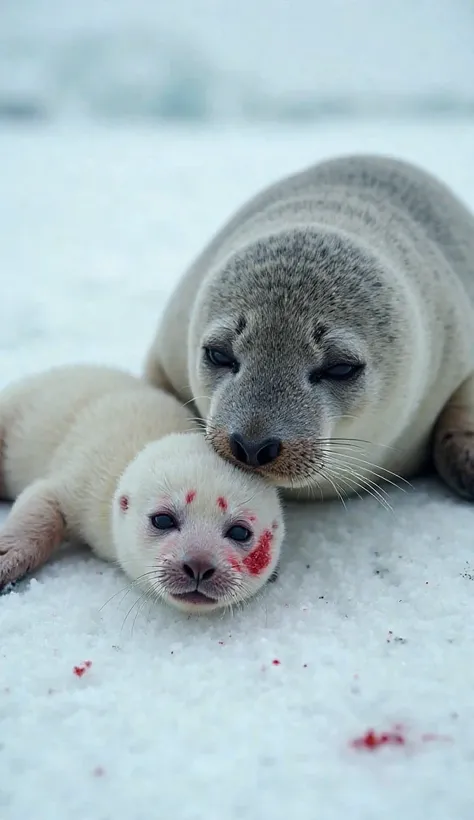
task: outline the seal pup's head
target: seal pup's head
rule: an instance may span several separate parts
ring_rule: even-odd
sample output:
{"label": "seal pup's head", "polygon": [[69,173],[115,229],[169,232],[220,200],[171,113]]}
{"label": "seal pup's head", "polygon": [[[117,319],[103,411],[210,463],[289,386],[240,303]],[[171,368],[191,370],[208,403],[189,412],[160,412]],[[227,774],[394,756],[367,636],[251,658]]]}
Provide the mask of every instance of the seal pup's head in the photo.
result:
{"label": "seal pup's head", "polygon": [[257,476],[250,475],[219,458],[200,433],[182,433],[169,435],[146,446],[127,467],[117,486],[113,502],[113,530],[118,560],[124,571],[150,593],[183,611],[198,614],[233,605],[254,595],[271,577],[277,566],[285,530],[277,491]]}
{"label": "seal pup's head", "polygon": [[230,255],[218,270],[212,270],[204,283],[193,311],[188,342],[189,381],[200,416],[205,420],[207,438],[221,456],[263,476],[277,486],[292,488],[325,484],[341,477],[342,455],[350,439],[376,439],[382,422],[385,431],[399,429],[410,391],[420,391],[420,374],[424,369],[417,361],[427,353],[418,339],[420,323],[415,300],[405,293],[406,287],[401,276],[359,240],[338,230],[299,227],[264,238]]}

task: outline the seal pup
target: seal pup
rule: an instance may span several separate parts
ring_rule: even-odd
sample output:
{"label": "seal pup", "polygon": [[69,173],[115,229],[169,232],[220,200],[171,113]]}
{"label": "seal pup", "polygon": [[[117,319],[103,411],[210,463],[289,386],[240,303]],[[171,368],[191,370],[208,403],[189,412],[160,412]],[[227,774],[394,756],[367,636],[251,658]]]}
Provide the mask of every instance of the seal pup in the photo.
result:
{"label": "seal pup", "polygon": [[146,380],[173,392],[183,401],[193,400],[206,425],[207,439],[222,457],[263,475],[293,498],[328,498],[366,491],[383,500],[383,482],[415,476],[434,464],[451,489],[468,499],[474,499],[474,217],[442,182],[407,162],[388,157],[356,155],[327,160],[277,182],[250,200],[216,235],[187,271],[170,297],[145,362]]}
{"label": "seal pup", "polygon": [[249,475],[220,459],[197,430],[191,432],[188,411],[175,398],[122,371],[104,367],[81,365],[57,368],[19,381],[0,392],[0,473],[6,501],[16,499],[0,537],[0,588],[42,565],[63,540],[76,540],[88,544],[99,558],[118,563],[127,575],[146,591],[183,611],[195,613],[207,612],[243,601],[256,593],[275,572],[285,531],[277,491],[257,476]]}

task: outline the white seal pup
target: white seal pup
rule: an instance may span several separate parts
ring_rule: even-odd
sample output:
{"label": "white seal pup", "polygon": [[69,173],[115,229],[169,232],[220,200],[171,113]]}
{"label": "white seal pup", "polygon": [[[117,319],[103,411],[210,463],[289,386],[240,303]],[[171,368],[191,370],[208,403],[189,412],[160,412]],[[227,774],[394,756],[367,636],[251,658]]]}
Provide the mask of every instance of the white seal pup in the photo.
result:
{"label": "white seal pup", "polygon": [[127,575],[146,590],[182,610],[198,614],[238,603],[255,594],[276,571],[285,528],[277,492],[259,477],[248,474],[221,460],[206,442],[202,432],[191,432],[187,409],[174,398],[125,372],[110,368],[80,365],[57,368],[19,381],[0,392],[0,471],[4,499],[15,501],[0,537],[0,588],[43,564],[62,540],[76,540],[88,544],[100,558],[118,563]]}
{"label": "white seal pup", "polygon": [[252,199],[222,228],[188,270],[172,294],[146,359],[146,379],[171,391],[183,401],[193,400],[207,425],[207,438],[221,456],[259,473],[289,494],[304,498],[334,497],[364,489],[380,497],[380,483],[396,474],[408,478],[434,465],[447,483],[463,497],[474,499],[474,217],[446,186],[425,171],[397,159],[374,156],[348,156],[325,161],[276,183]]}

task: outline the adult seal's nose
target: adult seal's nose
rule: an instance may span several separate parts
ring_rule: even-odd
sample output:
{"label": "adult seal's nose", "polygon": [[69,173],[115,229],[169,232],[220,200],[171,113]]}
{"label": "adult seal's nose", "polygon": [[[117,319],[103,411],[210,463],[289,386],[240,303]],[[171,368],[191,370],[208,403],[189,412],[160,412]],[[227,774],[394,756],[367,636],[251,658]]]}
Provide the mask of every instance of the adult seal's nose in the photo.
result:
{"label": "adult seal's nose", "polygon": [[209,560],[199,559],[188,559],[182,564],[182,568],[186,575],[197,583],[211,579],[215,572],[215,568]]}
{"label": "adult seal's nose", "polygon": [[281,452],[282,443],[280,439],[275,437],[268,438],[261,440],[255,440],[247,439],[238,433],[232,433],[229,439],[230,449],[236,460],[247,466],[256,468],[264,466],[276,460]]}

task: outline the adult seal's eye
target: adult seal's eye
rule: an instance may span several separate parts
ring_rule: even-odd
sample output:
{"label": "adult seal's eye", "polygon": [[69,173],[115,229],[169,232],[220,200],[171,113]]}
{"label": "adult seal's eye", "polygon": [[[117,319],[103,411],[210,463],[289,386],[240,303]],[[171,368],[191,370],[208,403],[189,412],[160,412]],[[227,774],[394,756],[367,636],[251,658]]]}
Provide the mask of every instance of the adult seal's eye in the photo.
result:
{"label": "adult seal's eye", "polygon": [[322,380],[344,381],[348,381],[357,377],[362,371],[364,366],[360,364],[341,363],[330,367],[313,371],[310,375],[310,382],[314,384]]}
{"label": "adult seal's eye", "polygon": [[217,348],[209,347],[204,348],[206,358],[209,363],[215,367],[231,369],[233,372],[237,372],[239,368],[239,365],[236,359],[231,355]]}
{"label": "adult seal's eye", "polygon": [[158,514],[150,516],[150,521],[153,527],[158,530],[169,530],[177,528],[177,524],[175,520],[171,515],[162,513],[164,514]]}
{"label": "adult seal's eye", "polygon": [[245,527],[241,525],[233,525],[226,533],[226,537],[238,542],[243,543],[247,542],[251,539],[252,535],[251,531]]}

